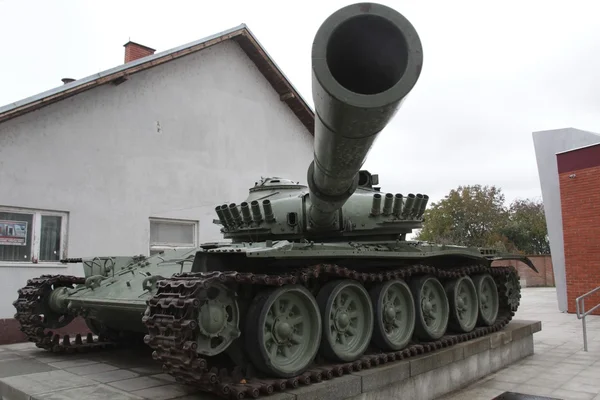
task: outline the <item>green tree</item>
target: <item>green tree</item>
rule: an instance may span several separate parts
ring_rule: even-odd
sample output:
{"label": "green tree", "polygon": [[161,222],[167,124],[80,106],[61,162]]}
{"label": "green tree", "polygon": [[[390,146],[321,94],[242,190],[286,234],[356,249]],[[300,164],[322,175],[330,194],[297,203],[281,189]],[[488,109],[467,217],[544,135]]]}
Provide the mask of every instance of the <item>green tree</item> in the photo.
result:
{"label": "green tree", "polygon": [[424,214],[425,222],[422,229],[417,236],[418,240],[430,241],[439,243],[481,247],[496,246],[504,240],[500,232],[508,220],[508,213],[504,206],[505,198],[500,189],[494,186],[471,185],[473,186],[461,186],[451,191],[445,198],[429,207]]}
{"label": "green tree", "polygon": [[451,244],[482,247],[493,247],[501,250],[519,252],[529,254],[550,254],[550,251],[543,202],[529,199],[513,201],[508,208],[504,206],[505,198],[500,189],[494,186],[471,185],[473,186],[461,186],[451,191],[445,198],[438,202],[430,205],[424,215],[425,220],[421,231],[417,234],[416,239],[444,244]]}
{"label": "green tree", "polygon": [[526,200],[517,199],[511,204],[509,212],[509,220],[506,225],[501,231],[502,235],[504,236],[520,251],[527,254],[550,254],[550,249],[543,203],[541,200],[524,199]]}

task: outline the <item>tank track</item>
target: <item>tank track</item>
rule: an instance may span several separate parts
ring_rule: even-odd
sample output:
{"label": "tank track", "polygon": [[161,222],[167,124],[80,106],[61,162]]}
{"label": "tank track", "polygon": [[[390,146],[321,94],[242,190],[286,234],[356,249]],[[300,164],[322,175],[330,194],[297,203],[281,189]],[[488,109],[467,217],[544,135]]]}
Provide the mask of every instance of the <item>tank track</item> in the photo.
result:
{"label": "tank track", "polygon": [[[510,322],[520,303],[520,288],[517,270],[513,267],[491,267],[480,265],[443,269],[425,265],[415,265],[396,270],[377,273],[364,273],[332,264],[321,264],[309,268],[305,268],[290,274],[272,275],[230,272],[184,273],[159,281],[157,294],[147,302],[148,308],[143,320],[149,331],[144,340],[154,350],[153,358],[163,363],[163,370],[176,378],[177,382],[198,386],[205,391],[215,393],[221,397],[239,399],[271,394],[275,391],[282,392],[296,387],[339,377],[352,372],[411,357],[454,345],[501,330]],[[230,283],[272,286],[301,283],[305,285],[314,279],[349,278],[365,283],[429,275],[442,279],[456,278],[477,273],[488,273],[493,277],[498,289],[499,309],[496,321],[492,326],[478,327],[466,334],[447,335],[434,342],[412,343],[402,350],[394,352],[383,352],[375,349],[369,350],[357,361],[346,363],[317,364],[310,367],[305,373],[290,379],[278,379],[243,376],[239,367],[229,370],[210,366],[209,361],[197,354],[195,340],[198,334],[197,310],[208,287],[214,283],[226,284]]]}
{"label": "tank track", "polygon": [[[37,278],[29,279],[26,286],[18,290],[18,299],[12,303],[18,312],[13,316],[21,325],[20,330],[26,334],[29,341],[34,342],[37,347],[56,353],[78,353],[115,347],[119,344],[110,341],[101,335],[95,340],[93,333],[84,334],[60,335],[46,329],[46,322],[40,315],[39,306],[43,305],[45,297],[52,288],[65,287],[71,287],[76,284],[83,284],[86,278],[62,275],[43,275]],[[74,337],[74,343],[70,340]]]}

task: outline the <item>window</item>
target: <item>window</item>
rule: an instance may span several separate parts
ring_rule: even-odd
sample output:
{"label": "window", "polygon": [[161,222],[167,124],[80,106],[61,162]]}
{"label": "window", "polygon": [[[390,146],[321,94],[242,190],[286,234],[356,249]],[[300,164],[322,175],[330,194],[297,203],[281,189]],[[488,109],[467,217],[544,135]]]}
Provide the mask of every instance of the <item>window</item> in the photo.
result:
{"label": "window", "polygon": [[168,249],[193,248],[197,246],[197,233],[198,223],[196,221],[165,219],[158,219],[150,218],[150,255],[154,255],[163,250]]}
{"label": "window", "polygon": [[67,213],[19,208],[0,207],[0,262],[56,262],[65,256],[66,246]]}

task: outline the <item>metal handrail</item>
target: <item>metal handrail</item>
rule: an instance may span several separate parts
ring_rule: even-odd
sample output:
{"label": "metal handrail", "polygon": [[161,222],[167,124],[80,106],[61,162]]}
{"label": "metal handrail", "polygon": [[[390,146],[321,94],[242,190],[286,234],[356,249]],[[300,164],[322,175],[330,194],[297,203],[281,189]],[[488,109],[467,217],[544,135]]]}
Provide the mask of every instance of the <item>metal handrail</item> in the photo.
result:
{"label": "metal handrail", "polygon": [[[587,339],[586,322],[585,317],[600,307],[600,303],[599,303],[588,311],[585,311],[585,297],[586,297],[600,290],[600,286],[576,298],[576,310],[577,318],[582,320],[583,335],[584,347],[584,351],[586,352],[588,351],[587,344]],[[581,301],[581,306],[579,305]]]}

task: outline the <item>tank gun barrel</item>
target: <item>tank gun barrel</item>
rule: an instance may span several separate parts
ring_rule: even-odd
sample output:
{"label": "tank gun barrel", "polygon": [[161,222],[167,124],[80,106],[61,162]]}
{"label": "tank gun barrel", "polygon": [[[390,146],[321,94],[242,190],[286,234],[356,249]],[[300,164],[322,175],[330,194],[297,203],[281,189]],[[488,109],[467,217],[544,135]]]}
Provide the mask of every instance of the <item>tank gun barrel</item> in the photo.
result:
{"label": "tank gun barrel", "polygon": [[315,125],[314,158],[308,169],[308,183],[310,194],[309,222],[314,229],[326,229],[335,224],[336,213],[354,192],[358,185],[358,174],[374,141],[396,113],[405,98],[415,85],[420,75],[423,59],[421,42],[416,31],[410,22],[398,12],[383,5],[371,3],[357,3],[343,8],[334,13],[321,25],[314,39],[312,50],[312,90],[316,113]]}

